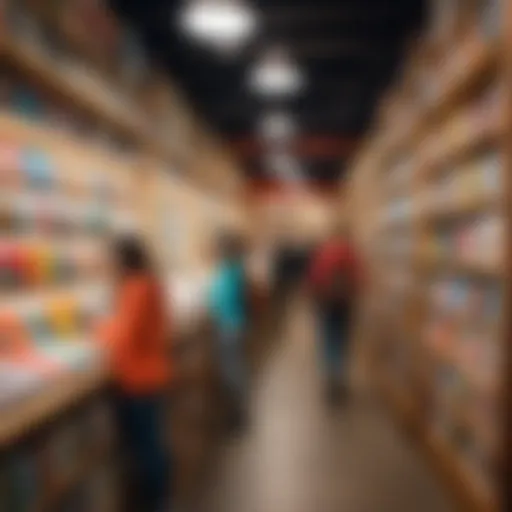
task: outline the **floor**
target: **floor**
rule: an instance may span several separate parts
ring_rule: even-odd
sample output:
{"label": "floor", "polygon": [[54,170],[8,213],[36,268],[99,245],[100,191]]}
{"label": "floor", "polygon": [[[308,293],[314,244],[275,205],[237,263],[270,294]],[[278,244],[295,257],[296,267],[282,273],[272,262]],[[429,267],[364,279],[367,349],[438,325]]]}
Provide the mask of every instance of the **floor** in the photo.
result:
{"label": "floor", "polygon": [[239,438],[226,441],[208,484],[193,508],[193,512],[447,512],[453,510],[425,464],[376,404],[356,394],[345,409],[329,411],[322,399],[322,390],[316,366],[314,344],[307,312],[295,310],[281,342],[268,359],[254,383],[251,401],[252,424],[249,430]]}

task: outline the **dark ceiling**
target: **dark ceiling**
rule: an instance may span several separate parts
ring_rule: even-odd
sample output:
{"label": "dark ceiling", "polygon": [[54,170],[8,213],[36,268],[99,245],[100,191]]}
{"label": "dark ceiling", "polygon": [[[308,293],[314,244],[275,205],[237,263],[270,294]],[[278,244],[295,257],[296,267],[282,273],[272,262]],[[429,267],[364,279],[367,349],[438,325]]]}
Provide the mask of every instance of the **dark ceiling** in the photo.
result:
{"label": "dark ceiling", "polygon": [[[260,12],[261,27],[257,35],[240,56],[229,60],[206,50],[182,35],[177,23],[177,13],[184,0],[112,0],[114,7],[140,30],[152,55],[167,66],[174,80],[182,87],[197,110],[232,146],[243,163],[250,177],[266,177],[262,156],[264,149],[258,142],[257,126],[262,114],[273,108],[289,112],[298,123],[299,132],[292,149],[300,159],[301,166],[309,178],[321,181],[338,179],[346,161],[371,121],[377,101],[400,64],[405,46],[423,19],[423,0],[251,0],[250,4]],[[275,43],[286,46],[307,76],[307,88],[296,97],[275,103],[263,100],[247,88],[247,70],[265,48]]]}

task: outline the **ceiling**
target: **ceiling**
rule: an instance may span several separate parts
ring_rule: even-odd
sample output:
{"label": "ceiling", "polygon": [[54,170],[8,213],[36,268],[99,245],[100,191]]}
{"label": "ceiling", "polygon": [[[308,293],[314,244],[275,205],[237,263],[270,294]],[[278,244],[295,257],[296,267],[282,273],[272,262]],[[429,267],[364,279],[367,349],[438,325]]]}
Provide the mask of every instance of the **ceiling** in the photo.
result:
{"label": "ceiling", "polygon": [[[250,178],[269,178],[265,163],[266,148],[260,143],[257,128],[263,114],[273,109],[289,112],[298,123],[298,132],[290,150],[298,159],[304,174],[308,179],[330,183],[339,178],[344,166],[371,122],[378,99],[398,68],[406,43],[421,23],[424,1],[415,0],[250,0],[260,16],[261,26],[257,34],[240,55],[230,59],[205,50],[183,34],[177,22],[177,13],[184,0],[110,0],[118,12],[140,30],[150,52],[168,68],[174,80],[182,87],[199,113],[233,148]],[[277,102],[265,100],[255,95],[247,86],[248,71],[260,54],[272,44],[285,45],[306,75],[307,86],[300,95]]]}

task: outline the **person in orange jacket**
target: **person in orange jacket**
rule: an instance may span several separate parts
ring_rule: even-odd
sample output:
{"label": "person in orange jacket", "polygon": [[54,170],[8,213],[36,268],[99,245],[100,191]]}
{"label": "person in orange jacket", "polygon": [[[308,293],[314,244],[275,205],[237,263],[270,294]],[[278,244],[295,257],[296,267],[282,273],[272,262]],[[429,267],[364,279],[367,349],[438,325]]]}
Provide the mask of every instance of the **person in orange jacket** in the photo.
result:
{"label": "person in orange jacket", "polygon": [[108,349],[110,366],[115,389],[117,414],[121,437],[126,455],[130,458],[133,471],[131,485],[127,489],[135,489],[135,511],[154,512],[166,509],[170,484],[170,468],[167,445],[163,430],[165,425],[164,396],[171,378],[171,370],[167,346],[168,321],[164,295],[143,244],[133,236],[118,240],[115,245],[114,262],[118,284],[113,316],[103,328],[102,338]]}

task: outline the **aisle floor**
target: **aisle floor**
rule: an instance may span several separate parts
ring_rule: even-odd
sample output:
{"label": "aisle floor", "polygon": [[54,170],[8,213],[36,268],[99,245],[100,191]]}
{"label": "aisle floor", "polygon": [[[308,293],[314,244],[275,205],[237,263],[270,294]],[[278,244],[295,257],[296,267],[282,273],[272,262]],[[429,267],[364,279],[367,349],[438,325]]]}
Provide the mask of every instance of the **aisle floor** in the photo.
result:
{"label": "aisle floor", "polygon": [[253,421],[249,430],[240,437],[226,442],[206,488],[193,508],[193,512],[448,512],[453,510],[427,466],[379,407],[366,399],[354,397],[345,409],[329,412],[322,399],[322,391],[315,358],[315,347],[306,316],[296,311],[284,338],[271,355],[254,382],[251,404]]}

